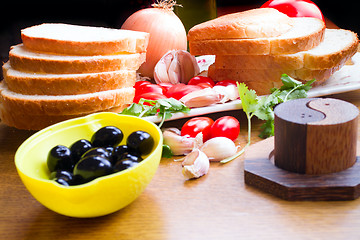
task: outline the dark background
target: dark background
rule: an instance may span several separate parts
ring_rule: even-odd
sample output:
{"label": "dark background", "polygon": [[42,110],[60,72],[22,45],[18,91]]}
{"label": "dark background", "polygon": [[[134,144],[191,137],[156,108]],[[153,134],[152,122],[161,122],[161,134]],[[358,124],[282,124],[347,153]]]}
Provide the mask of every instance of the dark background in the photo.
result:
{"label": "dark background", "polygon": [[[137,10],[149,6],[152,0],[129,0],[125,1],[119,0],[31,0],[25,2],[11,1],[2,2],[0,8],[2,13],[2,17],[0,23],[0,61],[5,62],[8,57],[8,53],[10,46],[21,42],[20,35],[20,30],[26,27],[46,22],[57,22],[70,23],[74,24],[120,28],[125,19]],[[341,28],[350,29],[360,34],[360,21],[357,9],[356,1],[345,0],[339,1],[313,0],[320,8],[325,16],[330,19]],[[248,0],[217,0],[218,7],[237,5],[261,5],[266,1]]]}

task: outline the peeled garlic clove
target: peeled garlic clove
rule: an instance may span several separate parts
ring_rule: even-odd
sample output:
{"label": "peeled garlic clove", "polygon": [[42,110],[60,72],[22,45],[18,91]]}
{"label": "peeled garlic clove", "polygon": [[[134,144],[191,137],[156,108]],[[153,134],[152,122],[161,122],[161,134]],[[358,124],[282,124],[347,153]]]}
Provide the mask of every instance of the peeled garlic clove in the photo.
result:
{"label": "peeled garlic clove", "polygon": [[208,173],[208,172],[210,165],[208,157],[201,151],[199,149],[195,149],[185,157],[185,159],[182,164],[183,168],[182,167],[182,172],[185,178],[188,179],[198,178]]}
{"label": "peeled garlic clove", "polygon": [[203,89],[191,92],[180,99],[180,101],[186,105],[186,106],[191,108],[196,107],[201,107],[208,106],[213,104],[220,103],[223,98],[223,95],[217,92],[211,88],[206,88],[204,89]]}
{"label": "peeled garlic clove", "polygon": [[223,94],[223,98],[221,101],[221,103],[226,103],[224,102],[235,100],[240,97],[239,96],[239,95],[237,87],[234,85],[230,85],[226,86],[216,85],[218,86],[214,86],[213,89],[214,90],[219,93]]}
{"label": "peeled garlic clove", "polygon": [[206,154],[210,161],[220,161],[224,159],[232,156],[236,154],[237,150],[237,148],[234,143],[233,141],[228,138],[224,137],[216,137],[210,139],[204,143],[200,149],[204,154]]}
{"label": "peeled garlic clove", "polygon": [[187,83],[189,80],[200,72],[200,70],[195,57],[188,52],[183,50],[171,50],[164,55],[159,61],[156,65],[154,69],[154,78],[157,83],[165,82],[169,82],[173,84],[183,83]]}
{"label": "peeled garlic clove", "polygon": [[181,136],[180,134],[180,130],[176,128],[168,128],[170,129],[165,129],[163,132],[163,142],[164,144],[169,146],[171,150],[174,155],[185,155],[191,152],[195,146],[196,140],[195,138],[191,138],[186,136]]}

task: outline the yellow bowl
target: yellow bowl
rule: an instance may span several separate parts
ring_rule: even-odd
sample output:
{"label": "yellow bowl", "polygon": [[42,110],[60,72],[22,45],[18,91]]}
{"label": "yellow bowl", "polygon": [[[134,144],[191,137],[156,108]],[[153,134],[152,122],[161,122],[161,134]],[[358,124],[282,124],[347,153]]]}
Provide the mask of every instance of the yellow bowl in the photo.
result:
{"label": "yellow bowl", "polygon": [[[153,177],[158,167],[161,158],[163,137],[160,129],[153,123],[137,117],[114,114],[115,113],[97,113],[88,116],[69,120],[53,125],[38,132],[26,140],[18,149],[15,155],[15,165],[22,181],[33,197],[46,207],[56,212],[67,216],[78,217],[96,217],[112,213],[126,206],[132,202],[142,193]],[[48,151],[55,146],[61,144],[69,147],[74,142],[83,138],[90,140],[93,133],[101,127],[110,125],[115,126],[121,129],[124,134],[123,144],[130,133],[137,130],[142,130],[147,132],[154,138],[155,142],[153,151],[140,163],[136,166],[120,172],[98,178],[85,184],[67,187],[56,183],[55,181],[49,180],[50,173],[46,165]]]}

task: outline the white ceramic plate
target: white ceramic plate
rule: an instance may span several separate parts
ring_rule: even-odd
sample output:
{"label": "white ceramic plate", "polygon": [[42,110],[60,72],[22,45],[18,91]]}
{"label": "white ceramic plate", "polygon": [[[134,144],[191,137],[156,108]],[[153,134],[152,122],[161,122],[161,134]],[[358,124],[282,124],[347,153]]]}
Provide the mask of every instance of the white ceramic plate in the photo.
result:
{"label": "white ceramic plate", "polygon": [[[360,53],[356,53],[352,59],[353,64],[343,66],[340,70],[335,73],[323,84],[315,87],[308,91],[308,97],[317,97],[346,92],[352,91],[360,89]],[[238,109],[242,109],[241,100],[235,100],[222,104],[218,104],[205,107],[191,109],[190,113],[175,113],[171,118],[166,120],[166,121],[197,116],[202,115],[219,112],[229,111]],[[201,70],[205,70],[214,60],[213,56],[203,56],[198,58],[198,60]],[[158,117],[154,116],[144,118],[153,122],[159,122],[162,120]]]}

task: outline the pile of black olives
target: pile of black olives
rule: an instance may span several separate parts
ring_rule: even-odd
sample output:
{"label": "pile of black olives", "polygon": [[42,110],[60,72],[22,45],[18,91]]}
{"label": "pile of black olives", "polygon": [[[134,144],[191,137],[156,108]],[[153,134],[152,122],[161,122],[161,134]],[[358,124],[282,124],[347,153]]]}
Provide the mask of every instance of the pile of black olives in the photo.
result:
{"label": "pile of black olives", "polygon": [[49,178],[62,185],[69,186],[86,183],[96,178],[127,169],[136,165],[143,160],[143,156],[148,154],[152,151],[154,144],[154,140],[150,134],[144,131],[136,131],[131,133],[126,140],[126,145],[118,145],[123,140],[124,136],[122,131],[116,127],[112,126],[107,126],[100,129],[94,133],[90,141],[85,139],[81,139],[73,143],[69,148],[62,145],[57,145],[49,151],[47,159],[47,165],[51,173]]}

